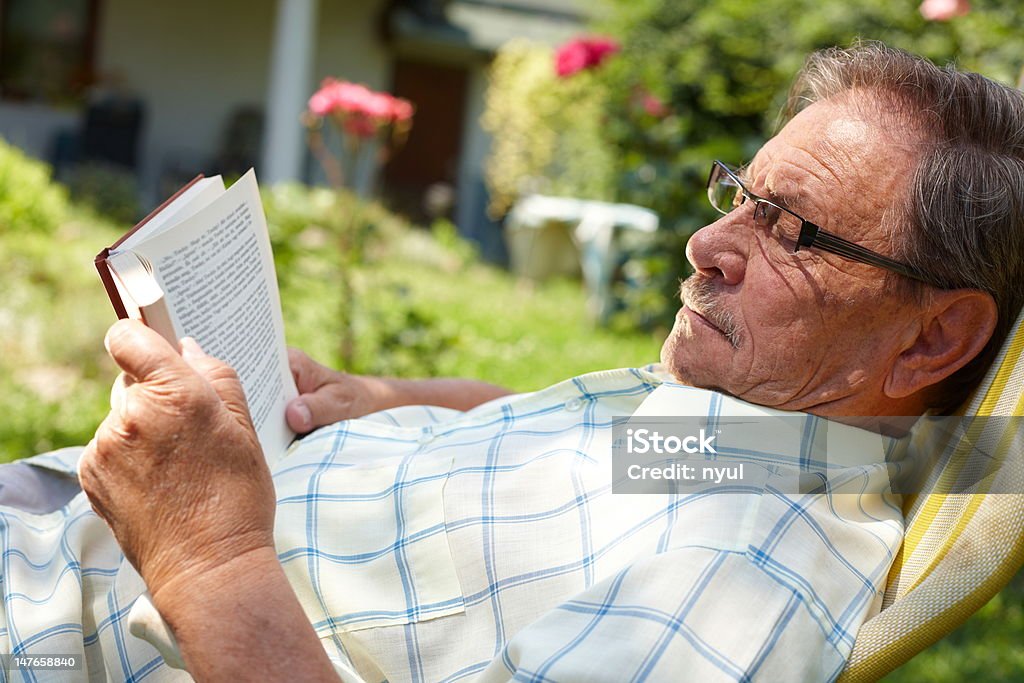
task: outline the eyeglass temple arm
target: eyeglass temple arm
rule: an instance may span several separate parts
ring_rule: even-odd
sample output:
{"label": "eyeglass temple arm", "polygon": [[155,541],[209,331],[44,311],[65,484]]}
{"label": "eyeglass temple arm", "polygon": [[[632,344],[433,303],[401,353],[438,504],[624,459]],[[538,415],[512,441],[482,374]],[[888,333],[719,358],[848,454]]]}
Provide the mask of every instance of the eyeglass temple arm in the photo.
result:
{"label": "eyeglass temple arm", "polygon": [[802,247],[814,246],[826,251],[832,252],[858,262],[883,268],[928,284],[935,284],[906,265],[820,229],[817,225],[804,220],[802,224],[800,234],[794,251],[798,251]]}

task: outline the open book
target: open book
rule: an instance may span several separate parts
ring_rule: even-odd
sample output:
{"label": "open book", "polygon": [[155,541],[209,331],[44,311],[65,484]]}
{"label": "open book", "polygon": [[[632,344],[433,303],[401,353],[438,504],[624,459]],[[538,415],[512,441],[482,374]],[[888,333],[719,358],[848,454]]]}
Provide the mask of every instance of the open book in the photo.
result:
{"label": "open book", "polygon": [[240,377],[263,452],[269,461],[280,459],[295,435],[285,423],[284,407],[297,393],[288,363],[279,295],[267,227],[253,169],[226,191],[221,177],[197,177],[111,246],[97,255],[95,263],[118,317],[140,319],[177,347],[179,339],[188,335],[196,339],[205,352],[231,365]]}

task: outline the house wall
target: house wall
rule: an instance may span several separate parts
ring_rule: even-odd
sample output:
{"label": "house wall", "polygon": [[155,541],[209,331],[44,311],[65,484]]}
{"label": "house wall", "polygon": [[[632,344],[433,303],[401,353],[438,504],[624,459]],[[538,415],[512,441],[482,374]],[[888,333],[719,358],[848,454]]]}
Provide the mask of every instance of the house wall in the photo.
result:
{"label": "house wall", "polygon": [[141,146],[141,185],[153,193],[149,203],[155,202],[160,174],[172,167],[202,168],[217,153],[222,129],[230,112],[240,105],[262,104],[269,65],[268,48],[272,33],[274,0],[179,0],[175,3],[128,0],[108,0],[103,4],[98,39],[97,67],[101,76],[119,82],[145,102],[147,118]]}
{"label": "house wall", "polygon": [[320,0],[320,19],[314,63],[314,86],[327,76],[363,83],[374,89],[386,88],[389,84],[391,61],[387,50],[380,40],[377,28],[377,18],[385,3],[381,0],[361,0],[357,2],[338,2],[334,0]]}
{"label": "house wall", "polygon": [[[218,152],[230,113],[243,106],[265,107],[273,30],[277,0],[179,0],[174,3],[141,3],[134,0],[106,0],[101,18],[98,61],[99,71],[125,83],[145,101],[148,115],[142,147],[141,183],[153,192],[152,203],[167,189],[157,187],[162,174],[176,166],[202,168]],[[313,78],[309,85],[310,92],[325,75],[339,75],[379,86],[384,82],[388,64],[386,54],[377,42],[374,20],[380,2],[343,3],[320,0]]]}

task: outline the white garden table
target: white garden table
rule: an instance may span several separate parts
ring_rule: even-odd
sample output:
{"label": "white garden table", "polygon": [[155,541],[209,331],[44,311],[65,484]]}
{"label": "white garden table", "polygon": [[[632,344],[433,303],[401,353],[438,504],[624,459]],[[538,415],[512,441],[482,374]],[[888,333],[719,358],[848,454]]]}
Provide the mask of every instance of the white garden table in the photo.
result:
{"label": "white garden table", "polygon": [[588,294],[588,307],[595,318],[603,322],[612,309],[611,288],[614,272],[620,253],[620,238],[623,231],[652,234],[658,229],[659,219],[653,211],[634,205],[538,195],[532,195],[519,200],[506,218],[505,229],[509,246],[512,272],[523,278],[541,280],[558,275],[571,275],[581,271]]}

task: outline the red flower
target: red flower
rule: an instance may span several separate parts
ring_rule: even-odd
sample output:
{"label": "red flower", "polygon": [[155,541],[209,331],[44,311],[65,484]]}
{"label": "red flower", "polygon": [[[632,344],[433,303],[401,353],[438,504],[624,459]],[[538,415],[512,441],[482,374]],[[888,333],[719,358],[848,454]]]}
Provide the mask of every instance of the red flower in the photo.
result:
{"label": "red flower", "polygon": [[559,48],[556,53],[555,71],[559,77],[566,77],[583,70],[599,66],[606,58],[620,49],[619,44],[610,38],[596,37],[583,37],[571,40]]}
{"label": "red flower", "polygon": [[672,113],[670,108],[661,98],[654,94],[645,87],[640,85],[634,85],[631,91],[629,101],[630,105],[633,109],[643,111],[648,115],[655,118],[663,118]]}
{"label": "red flower", "polygon": [[566,77],[587,68],[588,64],[589,53],[585,44],[579,40],[573,40],[559,48],[556,54],[556,72],[559,77]]}
{"label": "red flower", "polygon": [[970,4],[968,0],[924,0],[918,9],[924,18],[930,21],[947,21],[953,18],[967,14],[970,10]]}
{"label": "red flower", "polygon": [[597,66],[608,56],[617,52],[620,48],[617,42],[609,38],[604,38],[599,37],[590,39],[588,46],[590,52],[591,62],[591,66]]}

